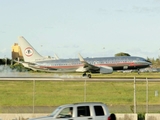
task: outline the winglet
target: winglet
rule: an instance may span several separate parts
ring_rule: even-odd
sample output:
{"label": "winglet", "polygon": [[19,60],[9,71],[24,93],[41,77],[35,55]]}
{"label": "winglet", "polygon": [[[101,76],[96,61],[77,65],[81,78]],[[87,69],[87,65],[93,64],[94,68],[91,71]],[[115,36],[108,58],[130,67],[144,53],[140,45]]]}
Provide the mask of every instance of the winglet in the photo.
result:
{"label": "winglet", "polygon": [[84,62],[85,61],[81,55],[80,52],[78,55],[80,62]]}
{"label": "winglet", "polygon": [[54,56],[56,60],[59,60],[59,58],[56,53]]}

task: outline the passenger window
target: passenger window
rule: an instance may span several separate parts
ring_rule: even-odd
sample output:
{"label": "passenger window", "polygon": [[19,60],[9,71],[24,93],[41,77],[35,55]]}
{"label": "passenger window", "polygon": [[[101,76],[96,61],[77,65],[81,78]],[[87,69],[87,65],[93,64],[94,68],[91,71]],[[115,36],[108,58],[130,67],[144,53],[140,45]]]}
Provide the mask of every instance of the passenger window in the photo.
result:
{"label": "passenger window", "polygon": [[94,106],[95,114],[97,116],[103,116],[104,114],[104,112],[102,106]]}
{"label": "passenger window", "polygon": [[90,116],[90,111],[89,106],[81,106],[77,107],[77,113],[78,117],[89,116]]}

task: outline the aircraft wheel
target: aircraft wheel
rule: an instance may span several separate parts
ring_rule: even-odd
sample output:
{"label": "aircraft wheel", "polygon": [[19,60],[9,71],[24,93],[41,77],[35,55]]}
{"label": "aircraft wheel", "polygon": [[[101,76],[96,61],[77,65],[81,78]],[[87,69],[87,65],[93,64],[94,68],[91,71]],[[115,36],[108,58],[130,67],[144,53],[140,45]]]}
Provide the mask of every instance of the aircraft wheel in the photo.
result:
{"label": "aircraft wheel", "polygon": [[140,74],[140,70],[138,68],[138,74]]}
{"label": "aircraft wheel", "polygon": [[81,76],[85,77],[87,74],[85,73]]}
{"label": "aircraft wheel", "polygon": [[88,78],[91,78],[91,74],[88,74]]}

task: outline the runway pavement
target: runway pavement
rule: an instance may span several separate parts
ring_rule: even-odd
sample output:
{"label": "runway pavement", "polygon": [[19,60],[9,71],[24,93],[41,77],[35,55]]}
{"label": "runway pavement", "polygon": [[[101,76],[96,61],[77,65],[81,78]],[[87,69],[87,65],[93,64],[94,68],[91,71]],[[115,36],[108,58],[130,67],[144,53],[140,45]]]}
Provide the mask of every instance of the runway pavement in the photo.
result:
{"label": "runway pavement", "polygon": [[[111,82],[109,81],[116,82],[134,82],[134,78],[129,79],[119,78],[114,79],[112,78],[102,78],[98,77],[100,78],[96,78],[92,77],[94,78],[83,77],[80,75],[63,74],[52,74],[40,73],[36,73],[20,72],[0,72],[0,81],[6,80],[4,81],[16,80],[20,80],[18,81],[25,80],[41,80],[45,81],[43,80],[54,81],[83,81],[81,82],[85,81],[90,82],[91,80],[91,82],[95,81],[95,82],[102,81]],[[150,81],[155,82],[160,82],[160,79],[148,79],[149,83]],[[141,81],[143,82],[147,80],[145,79],[136,79],[137,82],[141,82]]]}
{"label": "runway pavement", "polygon": [[[134,79],[119,79],[121,78],[117,79],[113,79],[107,78],[108,79],[102,78],[104,79],[100,78],[90,78],[84,77],[78,78],[74,77],[76,78],[68,78],[62,77],[64,78],[58,77],[0,77],[0,81],[11,81],[15,80],[16,81],[29,80],[34,81],[32,80],[41,81],[39,80],[44,81],[80,81],[85,82],[83,81],[92,82],[97,82],[101,81],[108,82],[134,82]],[[160,79],[148,79],[149,82],[160,82]],[[137,83],[138,82],[144,82],[147,80],[145,79],[135,79]]]}

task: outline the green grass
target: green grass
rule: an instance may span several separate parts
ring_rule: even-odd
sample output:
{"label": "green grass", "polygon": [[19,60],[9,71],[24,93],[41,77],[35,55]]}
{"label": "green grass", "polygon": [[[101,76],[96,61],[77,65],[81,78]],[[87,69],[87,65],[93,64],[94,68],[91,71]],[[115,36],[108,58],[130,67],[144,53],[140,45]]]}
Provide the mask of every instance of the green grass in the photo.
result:
{"label": "green grass", "polygon": [[[34,97],[34,102],[35,106],[57,106],[62,104],[79,102],[88,101],[98,101],[103,102],[109,105],[133,105],[134,100],[133,96],[134,92],[133,86],[133,82],[89,82],[89,78],[86,83],[85,85],[85,81],[79,82],[56,81],[35,81],[35,92],[33,92],[33,88],[34,82],[32,81],[0,81],[0,106],[32,106],[33,104],[33,95]],[[146,101],[146,82],[137,82],[136,85],[136,96],[137,104],[145,105]],[[160,95],[156,97],[155,96],[155,91],[160,91],[159,82],[149,82],[149,104],[151,105],[155,105],[160,103]]]}

